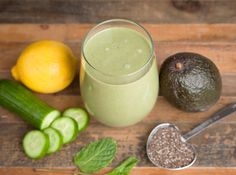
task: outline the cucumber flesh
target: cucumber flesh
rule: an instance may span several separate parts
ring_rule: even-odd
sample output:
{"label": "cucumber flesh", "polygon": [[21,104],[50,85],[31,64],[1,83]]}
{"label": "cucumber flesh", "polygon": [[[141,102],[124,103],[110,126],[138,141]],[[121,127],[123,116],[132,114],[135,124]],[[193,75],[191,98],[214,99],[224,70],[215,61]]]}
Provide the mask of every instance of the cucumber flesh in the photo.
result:
{"label": "cucumber flesh", "polygon": [[78,133],[78,127],[76,121],[75,121],[72,119],[68,117],[62,117],[57,119],[52,123],[51,127],[57,130],[61,133],[63,140],[63,144],[64,144],[68,143],[72,141],[77,137]]}
{"label": "cucumber flesh", "polygon": [[59,150],[62,146],[63,145],[62,140],[63,142],[62,138],[63,139],[61,134],[60,133],[60,132],[53,128],[49,127],[45,129],[44,128],[43,132],[48,135],[49,141],[49,147],[47,151],[47,154],[50,154],[55,152]]}
{"label": "cucumber flesh", "polygon": [[77,122],[78,128],[79,132],[80,131],[84,130],[87,126],[89,122],[89,118],[87,112],[84,110],[80,108],[70,108],[68,109],[63,112],[63,116],[72,118],[73,119]]}
{"label": "cucumber flesh", "polygon": [[60,112],[56,110],[52,110],[54,111],[49,112],[44,118],[41,123],[40,129],[43,129],[49,127],[52,122],[57,118],[60,116]]}
{"label": "cucumber flesh", "polygon": [[49,147],[49,139],[47,135],[42,132],[37,130],[33,130],[33,131],[28,132],[25,136],[23,140],[23,148],[27,156],[33,159],[39,159],[45,156]]}

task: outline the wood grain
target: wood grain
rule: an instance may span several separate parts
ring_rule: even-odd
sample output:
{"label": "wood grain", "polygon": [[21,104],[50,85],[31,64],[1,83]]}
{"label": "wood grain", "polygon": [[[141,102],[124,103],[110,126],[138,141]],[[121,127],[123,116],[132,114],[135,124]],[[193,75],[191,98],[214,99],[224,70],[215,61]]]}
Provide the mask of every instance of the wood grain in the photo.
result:
{"label": "wood grain", "polygon": [[[222,81],[222,96],[236,96],[236,85],[235,81],[236,79],[236,75],[233,73],[223,73],[222,75],[221,73]],[[76,95],[80,94],[79,83],[79,73],[77,73],[75,78],[73,82],[65,89],[59,92],[60,93],[56,93],[53,95]],[[13,78],[9,70],[0,71],[0,78],[2,78],[13,79]],[[158,94],[161,95],[163,94]]]}
{"label": "wood grain", "polygon": [[[235,45],[236,37],[236,25],[230,24],[216,24],[208,25],[202,24],[184,25],[180,24],[176,25],[170,24],[161,25],[147,24],[143,24],[152,35],[156,49],[155,49],[159,65],[169,56],[174,53],[183,51],[196,52],[204,55],[210,58],[219,68],[222,74],[227,73],[236,72],[236,43]],[[16,60],[23,48],[25,48],[30,42],[41,39],[53,39],[66,42],[72,49],[75,54],[79,59],[80,55],[80,49],[81,41],[84,36],[93,25],[83,24],[84,25],[76,24],[72,24],[64,25],[60,24],[42,25],[24,24],[19,26],[15,24],[3,24],[0,28],[0,54],[2,54],[2,64],[0,64],[0,70],[8,70],[15,64]]]}
{"label": "wood grain", "polygon": [[0,23],[70,23],[74,22],[87,23],[92,23],[111,18],[129,18],[139,22],[158,23],[234,23],[236,20],[235,10],[236,6],[236,1],[232,0],[223,1],[221,0],[196,0],[192,1],[182,0],[138,0],[100,0],[96,1],[92,0],[46,0],[42,1],[16,0],[12,1],[6,0],[0,0]]}
{"label": "wood grain", "polygon": [[[226,43],[231,43],[236,41],[236,24],[173,24],[157,24],[141,23],[150,33],[154,41],[164,41],[191,42],[189,43],[202,42],[213,43],[217,42]],[[80,42],[86,34],[95,24],[80,24],[74,23],[66,24],[46,24],[1,24],[0,31],[0,42],[6,43],[13,42],[30,42],[41,39],[54,39],[62,41],[72,42],[73,41]]]}
{"label": "wood grain", "polygon": [[[154,107],[150,115],[143,121],[152,122],[171,122],[188,123],[192,123],[194,126],[207,118],[213,113],[224,106],[225,105],[230,103],[234,101],[236,101],[236,96],[222,96],[216,105],[215,105],[207,111],[205,112],[191,113],[187,113],[180,110],[172,106],[166,101],[164,97],[160,96],[159,96],[155,106]],[[52,106],[62,111],[69,107],[74,106],[83,106],[82,98],[78,95],[64,95],[60,94],[54,95],[48,95],[36,94],[39,98],[43,100]],[[12,124],[24,123],[21,119],[12,113],[0,107],[0,123],[14,123]],[[233,124],[236,120],[236,118],[231,118],[227,119],[227,118],[222,121],[228,123],[233,122]],[[96,123],[95,120],[91,120],[91,123]],[[169,113],[165,112],[167,111],[171,111]]]}
{"label": "wood grain", "polygon": [[[21,120],[4,109],[0,108],[1,119],[0,122],[0,141],[1,145],[0,150],[1,154],[0,161],[0,167],[36,167],[40,168],[61,167],[73,167],[72,158],[75,153],[84,145],[99,138],[108,137],[114,137],[118,142],[118,152],[115,160],[112,165],[113,167],[116,162],[120,162],[126,157],[130,155],[136,155],[141,161],[138,166],[145,167],[151,167],[152,165],[147,158],[145,150],[145,145],[148,135],[153,127],[160,123],[167,122],[173,123],[177,125],[184,134],[196,125],[207,119],[212,114],[225,105],[236,101],[236,97],[222,97],[218,103],[207,112],[195,113],[185,113],[171,106],[163,97],[159,97],[158,101],[150,115],[141,122],[133,126],[121,129],[107,127],[93,120],[91,121],[87,130],[79,135],[78,139],[74,142],[63,147],[62,150],[57,153],[37,161],[33,161],[27,158],[22,151],[21,142],[23,135],[32,128],[26,124]],[[197,146],[198,154],[198,161],[193,165],[203,167],[207,166],[212,167],[234,167],[236,164],[235,150],[236,144],[235,134],[236,130],[236,113],[224,119],[217,124],[211,127],[190,141]],[[78,96],[62,96],[41,95],[40,97],[56,108],[63,110],[68,107],[75,106],[82,106],[82,99]]]}
{"label": "wood grain", "polygon": [[[236,24],[190,24],[186,25],[180,24],[144,24],[153,37],[156,48],[156,53],[158,61],[158,67],[171,54],[182,51],[190,51],[200,53],[208,57],[215,62],[222,74],[223,86],[222,98],[209,110],[205,112],[195,113],[187,113],[179,110],[172,106],[161,96],[159,96],[155,106],[150,115],[141,122],[131,127],[119,129],[106,127],[92,119],[88,129],[81,134],[76,141],[63,147],[61,151],[38,161],[33,161],[27,158],[22,151],[21,142],[23,135],[32,128],[14,114],[0,107],[0,174],[23,174],[27,175],[32,174],[73,174],[75,168],[72,162],[73,155],[83,146],[91,141],[107,136],[115,138],[119,145],[117,157],[111,166],[113,167],[126,157],[130,155],[135,155],[141,160],[136,169],[132,173],[136,175],[173,174],[213,174],[236,174],[236,141],[235,137],[236,127],[236,113],[222,120],[191,140],[192,144],[196,145],[198,153],[198,158],[193,168],[177,172],[161,170],[154,167],[147,159],[145,151],[145,144],[148,135],[152,128],[160,123],[169,122],[176,124],[184,134],[198,124],[205,120],[212,114],[225,105],[236,101]],[[15,63],[20,53],[30,42],[41,39],[53,39],[62,41],[69,45],[77,57],[80,58],[80,49],[82,38],[89,29],[95,25],[89,24],[0,24],[0,77],[5,78],[11,78],[10,69]],[[66,89],[61,92],[49,95],[36,94],[43,100],[62,111],[66,108],[83,105],[79,89],[79,80],[78,73],[73,83]],[[54,169],[49,172],[44,172],[45,168]],[[109,169],[106,169],[99,174],[103,174]],[[56,171],[57,167],[61,169],[60,172]],[[211,169],[214,167],[220,167],[222,168]]]}
{"label": "wood grain", "polygon": [[[178,42],[155,42],[155,49],[159,67],[165,59],[169,56],[178,52],[195,52],[203,55],[207,57],[213,61],[219,69],[222,74],[227,73],[232,73],[236,72],[236,51],[235,53],[236,48],[236,44],[232,43],[225,44],[219,43],[212,44],[208,43],[188,43],[182,42],[184,43]],[[18,57],[19,57],[20,53],[30,42],[25,43],[0,43],[0,55],[2,55],[1,59],[2,61],[0,65],[0,71],[8,70],[15,64]],[[70,46],[78,59],[80,58],[80,49],[81,43],[75,42],[64,42]]]}
{"label": "wood grain", "polygon": [[[156,168],[152,167],[153,168],[138,167],[140,168],[134,168],[131,173],[130,175],[199,175],[200,171],[201,175],[223,175],[227,174],[232,175],[236,174],[236,169],[234,168],[191,168],[179,171],[170,171]],[[16,175],[33,175],[31,174],[38,175],[75,175],[76,170],[73,168],[66,168],[62,169],[58,168],[50,169],[27,168],[1,168],[0,170],[0,174],[3,175],[7,174]],[[104,173],[109,172],[110,168],[106,168],[100,172],[93,175],[104,175]]]}

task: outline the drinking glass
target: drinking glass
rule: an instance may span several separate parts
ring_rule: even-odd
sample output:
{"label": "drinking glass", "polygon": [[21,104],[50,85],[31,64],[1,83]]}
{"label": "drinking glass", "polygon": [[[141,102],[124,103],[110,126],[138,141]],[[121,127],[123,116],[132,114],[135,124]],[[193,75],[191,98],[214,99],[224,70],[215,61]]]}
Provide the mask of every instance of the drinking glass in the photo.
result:
{"label": "drinking glass", "polygon": [[[80,74],[80,86],[82,98],[85,106],[90,115],[94,117],[98,121],[106,125],[113,127],[122,127],[132,125],[140,121],[149,114],[155,104],[157,97],[159,84],[158,80],[157,61],[155,55],[153,42],[151,36],[144,27],[130,20],[122,19],[112,19],[103,22],[97,25],[88,32],[82,44]],[[93,43],[93,37],[101,32],[114,28],[131,29],[139,35],[143,37],[143,42],[146,42],[150,50],[147,54],[146,62],[136,70],[127,74],[117,75],[105,72],[97,68],[99,66],[91,62],[86,52],[90,52],[86,48],[88,41]],[[126,60],[129,60],[128,55]],[[130,44],[126,46],[129,48]]]}

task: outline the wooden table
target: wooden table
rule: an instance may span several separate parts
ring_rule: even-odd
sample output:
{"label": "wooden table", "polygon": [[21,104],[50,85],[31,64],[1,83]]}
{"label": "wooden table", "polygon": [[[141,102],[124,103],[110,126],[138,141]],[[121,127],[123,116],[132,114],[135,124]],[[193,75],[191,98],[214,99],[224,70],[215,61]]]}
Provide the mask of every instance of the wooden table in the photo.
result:
{"label": "wooden table", "polygon": [[236,4],[236,0],[44,0],[40,1],[36,0],[0,0],[0,23],[42,23],[70,23],[74,22],[79,23],[96,23],[103,20],[114,18],[128,18],[139,22],[154,23],[236,23],[236,11],[235,13]]}
{"label": "wooden table", "polygon": [[[61,151],[38,161],[33,161],[27,158],[22,151],[21,141],[24,134],[32,128],[15,115],[0,107],[0,174],[9,174],[73,174],[75,168],[72,162],[73,155],[83,146],[91,141],[104,137],[114,137],[118,142],[119,146],[117,155],[111,166],[115,166],[119,162],[130,155],[136,155],[141,161],[132,173],[136,175],[173,174],[185,174],[212,173],[223,174],[227,172],[230,174],[236,173],[234,169],[236,166],[236,113],[235,113],[219,122],[191,140],[191,143],[196,144],[199,155],[197,161],[192,168],[178,172],[172,171],[167,171],[156,168],[148,161],[145,150],[145,144],[149,133],[153,127],[162,122],[170,122],[176,124],[184,133],[188,131],[192,128],[206,119],[213,113],[225,105],[232,102],[236,102],[236,25],[231,24],[143,24],[151,34],[155,44],[157,57],[159,66],[167,56],[180,51],[191,51],[199,53],[211,58],[220,70],[223,81],[223,89],[222,96],[216,105],[213,106],[209,111],[197,113],[186,113],[173,107],[161,96],[159,96],[155,106],[150,115],[146,117],[143,121],[133,126],[122,129],[111,128],[104,126],[93,120],[86,131],[80,134],[76,141],[63,147]],[[17,58],[24,47],[31,42],[40,39],[53,39],[63,41],[71,47],[77,57],[80,58],[80,50],[81,40],[85,33],[94,25],[90,24],[55,24],[45,25],[35,24],[1,24],[0,29],[0,76],[3,78],[11,78],[10,69],[15,63]],[[82,106],[82,100],[80,96],[78,75],[71,86],[59,93],[48,95],[37,94],[39,97],[58,109],[63,110],[68,107],[77,106]],[[101,174],[107,170],[106,168]]]}
{"label": "wooden table", "polygon": [[[76,141],[63,147],[61,151],[38,161],[33,161],[27,158],[22,151],[21,141],[24,134],[32,128],[16,116],[0,107],[0,175],[67,175],[72,174],[77,170],[72,162],[73,155],[83,146],[91,141],[107,136],[115,138],[119,145],[117,156],[110,168],[115,166],[122,160],[130,155],[136,155],[141,161],[132,172],[133,175],[157,175],[222,174],[236,174],[236,112],[224,119],[194,138],[190,142],[196,145],[199,155],[197,160],[193,167],[179,171],[168,171],[156,168],[148,161],[145,151],[145,144],[148,135],[152,128],[161,122],[170,122],[176,124],[184,133],[208,118],[211,114],[227,104],[236,101],[236,0],[225,1],[217,0],[197,0],[193,1],[179,0],[143,0],[101,0],[97,1],[89,0],[50,0],[41,1],[17,0],[13,1],[0,0],[0,78],[12,78],[10,74],[10,68],[15,64],[16,60],[23,48],[33,41],[41,39],[53,39],[65,42],[71,47],[76,56],[80,58],[80,47],[82,38],[93,25],[101,20],[113,18],[129,18],[143,23],[152,36],[155,43],[158,62],[159,67],[166,57],[177,52],[186,51],[196,52],[211,58],[220,70],[223,81],[223,89],[221,99],[209,111],[197,113],[186,113],[171,106],[163,97],[159,96],[155,106],[150,115],[137,125],[123,129],[115,129],[104,126],[93,120],[86,131],[80,134]],[[60,110],[73,106],[82,106],[79,87],[78,74],[71,86],[59,93],[48,95],[36,94],[42,99]],[[98,174],[103,174],[110,169],[106,168]]]}

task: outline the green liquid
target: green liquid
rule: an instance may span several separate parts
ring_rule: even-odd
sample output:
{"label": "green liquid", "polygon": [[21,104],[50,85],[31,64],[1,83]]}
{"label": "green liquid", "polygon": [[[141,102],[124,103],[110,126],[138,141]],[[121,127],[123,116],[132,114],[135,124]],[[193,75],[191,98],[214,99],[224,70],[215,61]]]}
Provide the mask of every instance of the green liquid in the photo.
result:
{"label": "green liquid", "polygon": [[149,59],[151,50],[149,45],[147,41],[143,36],[131,29],[125,28],[116,28],[112,28],[104,30],[98,33],[87,41],[85,48],[85,56],[92,65],[98,70],[104,73],[112,75],[123,75],[131,73],[136,71],[140,69]]}
{"label": "green liquid", "polygon": [[155,103],[158,92],[158,76],[156,64],[156,59],[151,60],[151,64],[147,71],[134,80],[123,84],[116,84],[105,82],[98,77],[100,73],[112,75],[113,80],[114,79],[119,76],[131,76],[144,67],[150,59],[151,49],[150,43],[140,34],[133,29],[117,27],[113,27],[99,32],[87,40],[84,46],[84,54],[87,60],[98,72],[91,70],[82,57],[80,79],[81,93],[86,107],[90,114],[94,116],[99,121],[107,125],[118,127],[131,125],[137,123],[149,114]]}

